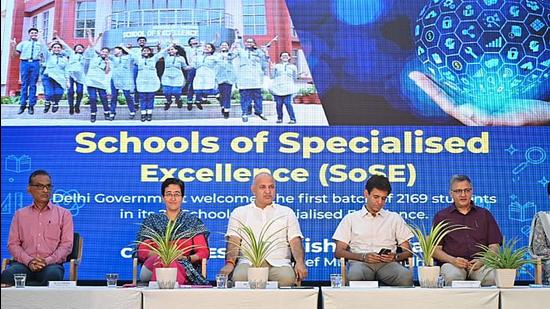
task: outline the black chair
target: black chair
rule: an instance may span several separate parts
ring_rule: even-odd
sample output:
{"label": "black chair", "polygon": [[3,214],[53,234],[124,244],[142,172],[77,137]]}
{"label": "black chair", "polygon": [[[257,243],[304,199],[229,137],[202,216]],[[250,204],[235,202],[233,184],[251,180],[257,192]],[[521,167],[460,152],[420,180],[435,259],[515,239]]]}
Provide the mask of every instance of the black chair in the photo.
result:
{"label": "black chair", "polygon": [[[68,256],[65,262],[70,262],[70,268],[69,281],[76,281],[78,277],[78,267],[80,264],[82,258],[83,244],[83,238],[79,233],[75,232],[73,235],[73,245],[72,252]],[[2,262],[2,272],[14,261],[13,258],[5,258]]]}

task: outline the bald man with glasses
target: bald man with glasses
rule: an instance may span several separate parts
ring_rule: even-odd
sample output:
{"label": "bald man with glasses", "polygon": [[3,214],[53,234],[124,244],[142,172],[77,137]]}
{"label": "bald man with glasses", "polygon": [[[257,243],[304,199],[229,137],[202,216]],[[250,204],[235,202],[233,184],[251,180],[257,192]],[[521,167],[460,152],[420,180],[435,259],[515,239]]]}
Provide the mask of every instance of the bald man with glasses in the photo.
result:
{"label": "bald man with glasses", "polygon": [[450,182],[450,194],[453,200],[453,204],[446,208],[441,210],[435,215],[432,227],[443,221],[451,223],[449,224],[466,226],[470,229],[464,229],[452,232],[445,236],[434,252],[434,257],[441,265],[441,272],[446,285],[451,285],[453,280],[479,280],[483,286],[495,284],[494,272],[485,267],[475,256],[480,251],[479,244],[486,245],[492,250],[497,251],[502,243],[503,237],[495,219],[488,210],[475,205],[472,199],[473,193],[473,187],[470,178],[464,175],[453,175]]}

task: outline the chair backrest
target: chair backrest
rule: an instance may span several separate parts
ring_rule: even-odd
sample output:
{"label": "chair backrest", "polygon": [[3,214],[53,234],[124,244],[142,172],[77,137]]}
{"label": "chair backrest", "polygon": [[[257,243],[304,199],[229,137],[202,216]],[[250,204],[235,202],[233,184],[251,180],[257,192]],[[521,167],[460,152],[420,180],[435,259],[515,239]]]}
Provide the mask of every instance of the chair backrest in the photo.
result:
{"label": "chair backrest", "polygon": [[73,259],[80,261],[82,256],[83,243],[83,239],[81,236],[78,232],[74,232],[73,235],[73,247],[71,252],[67,257],[66,262],[70,262]]}

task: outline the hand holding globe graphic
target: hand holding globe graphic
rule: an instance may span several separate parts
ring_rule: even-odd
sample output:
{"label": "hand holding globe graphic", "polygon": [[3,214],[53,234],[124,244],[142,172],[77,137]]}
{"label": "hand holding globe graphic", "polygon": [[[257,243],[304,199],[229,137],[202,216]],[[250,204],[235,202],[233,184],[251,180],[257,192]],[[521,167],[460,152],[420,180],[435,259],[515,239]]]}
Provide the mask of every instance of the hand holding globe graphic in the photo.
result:
{"label": "hand holding globe graphic", "polygon": [[538,100],[526,99],[526,94],[535,91],[540,87],[548,87],[550,72],[550,7],[549,1],[529,0],[480,0],[474,1],[452,0],[430,0],[421,11],[414,28],[414,36],[417,55],[426,70],[426,74],[416,71],[409,74],[410,78],[447,113],[466,125],[521,125],[550,123],[550,103]]}

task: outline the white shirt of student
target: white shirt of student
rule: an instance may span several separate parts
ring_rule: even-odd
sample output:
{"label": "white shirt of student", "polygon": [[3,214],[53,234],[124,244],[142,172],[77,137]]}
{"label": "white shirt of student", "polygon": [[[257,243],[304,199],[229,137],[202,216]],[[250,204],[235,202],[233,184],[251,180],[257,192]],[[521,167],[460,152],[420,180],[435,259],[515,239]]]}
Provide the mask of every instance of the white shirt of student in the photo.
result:
{"label": "white shirt of student", "polygon": [[[241,226],[239,220],[243,224],[251,227],[256,235],[259,235],[263,227],[268,224],[273,220],[275,220],[265,235],[270,235],[275,231],[282,229],[275,234],[277,239],[282,241],[281,246],[270,254],[266,260],[272,266],[278,267],[285,266],[290,266],[291,253],[289,243],[290,240],[296,237],[303,238],[297,218],[295,214],[291,208],[285,206],[274,204],[269,205],[262,209],[258,207],[253,202],[247,205],[238,207],[232,211],[229,221],[226,236],[235,236],[240,237],[237,232]],[[239,257],[238,264],[245,263],[251,263],[242,257]]]}
{"label": "white shirt of student", "polygon": [[366,206],[364,206],[359,210],[349,214],[344,217],[338,226],[332,238],[339,241],[349,244],[351,253],[359,253],[378,252],[383,248],[391,249],[395,253],[398,245],[408,240],[414,236],[401,216],[397,213],[382,209],[375,217],[367,211]]}

